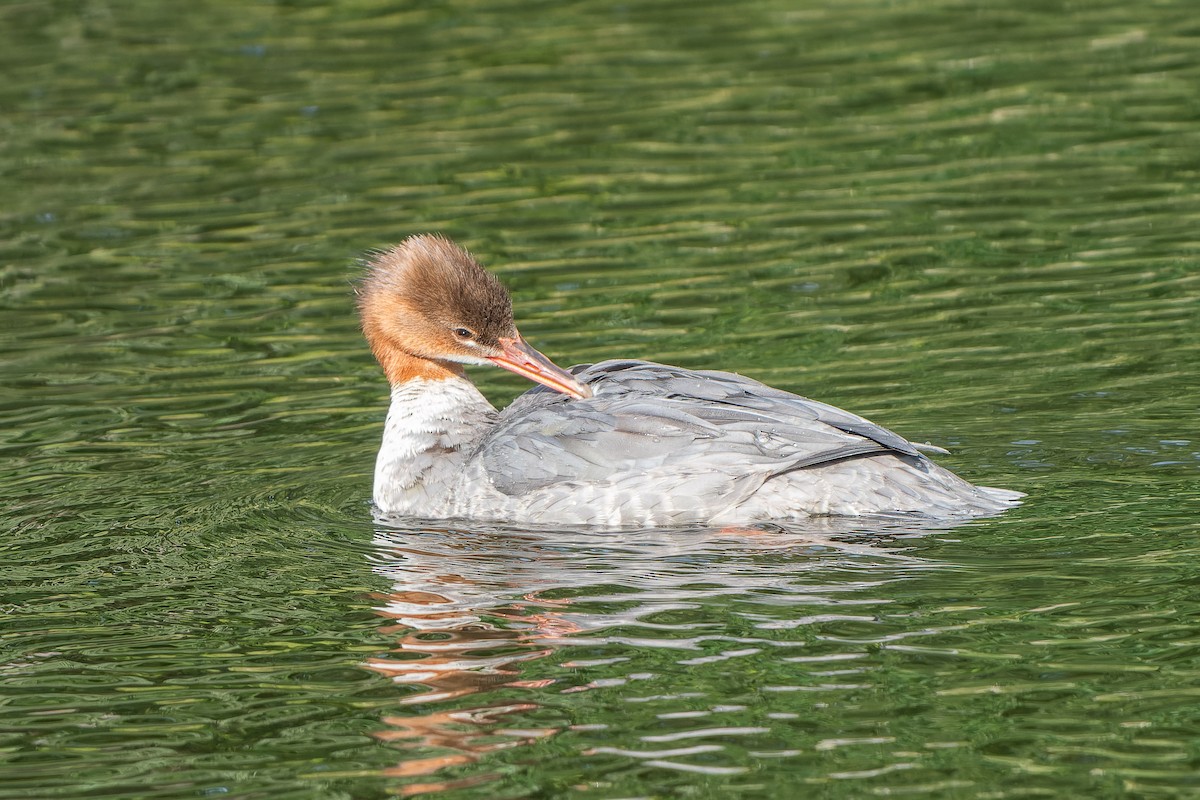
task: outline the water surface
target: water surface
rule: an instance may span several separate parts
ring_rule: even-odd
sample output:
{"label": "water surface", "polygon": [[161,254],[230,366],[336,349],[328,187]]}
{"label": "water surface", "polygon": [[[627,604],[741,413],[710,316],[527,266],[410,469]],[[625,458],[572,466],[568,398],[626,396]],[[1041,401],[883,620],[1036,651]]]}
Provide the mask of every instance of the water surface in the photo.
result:
{"label": "water surface", "polygon": [[[1200,790],[1197,564],[1200,193],[1200,29],[1191,3],[858,2],[829,5],[764,1],[739,4],[377,3],[9,4],[0,15],[0,548],[0,798],[739,797],[1176,797]],[[377,527],[367,501],[387,390],[356,329],[351,288],[361,253],[420,231],[441,231],[464,242],[512,288],[524,335],[562,364],[624,356],[732,370],[856,411],[907,436],[953,450],[939,461],[973,481],[1030,493],[1019,510],[953,528],[842,519],[736,536],[700,529],[612,534],[436,522]],[[478,372],[481,389],[500,405],[525,388],[514,375]]]}

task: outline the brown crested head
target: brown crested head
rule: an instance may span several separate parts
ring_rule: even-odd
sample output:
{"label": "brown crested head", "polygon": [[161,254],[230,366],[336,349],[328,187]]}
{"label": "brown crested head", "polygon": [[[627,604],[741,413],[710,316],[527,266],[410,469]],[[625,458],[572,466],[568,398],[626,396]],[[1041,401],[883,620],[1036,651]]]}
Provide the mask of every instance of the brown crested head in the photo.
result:
{"label": "brown crested head", "polygon": [[[510,296],[498,280],[475,261],[469,253],[440,235],[416,235],[370,259],[366,276],[358,291],[358,304],[363,330],[372,350],[393,383],[415,376],[440,377],[461,372],[458,363],[481,363],[500,348],[500,339],[518,337],[513,319]],[[431,364],[414,363],[412,358],[435,362]],[[405,371],[415,371],[417,375],[404,375]]]}
{"label": "brown crested head", "polygon": [[359,288],[358,304],[364,335],[393,387],[415,378],[441,380],[462,375],[461,364],[491,364],[513,372],[562,393],[579,399],[591,396],[592,390],[526,343],[515,328],[510,297],[504,287],[463,249],[439,235],[416,235],[387,251],[376,254],[369,262],[367,275]]}

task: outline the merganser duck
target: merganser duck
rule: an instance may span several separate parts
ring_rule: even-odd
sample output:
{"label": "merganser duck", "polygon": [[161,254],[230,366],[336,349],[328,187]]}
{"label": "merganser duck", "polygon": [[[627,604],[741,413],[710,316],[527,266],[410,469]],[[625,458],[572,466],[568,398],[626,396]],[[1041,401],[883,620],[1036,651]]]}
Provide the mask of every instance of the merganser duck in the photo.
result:
{"label": "merganser duck", "polygon": [[[372,257],[357,298],[363,331],[391,386],[390,406],[374,475],[373,501],[380,515],[615,527],[664,527],[693,524],[734,525],[800,519],[816,515],[861,515],[912,512],[938,518],[995,514],[1018,503],[1020,492],[975,486],[932,462],[922,451],[947,452],[934,446],[917,444],[854,414],[731,373],[693,370],[636,360],[612,360],[563,370],[525,342],[515,326],[509,293],[469,253],[439,235],[418,235]],[[498,413],[464,374],[463,365],[496,365],[539,383]]]}

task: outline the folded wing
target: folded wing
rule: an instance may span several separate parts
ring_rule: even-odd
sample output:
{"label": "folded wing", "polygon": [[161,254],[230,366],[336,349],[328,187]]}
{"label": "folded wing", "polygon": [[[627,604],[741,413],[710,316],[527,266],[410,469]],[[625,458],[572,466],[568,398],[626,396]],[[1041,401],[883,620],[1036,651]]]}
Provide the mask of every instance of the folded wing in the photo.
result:
{"label": "folded wing", "polygon": [[526,393],[501,413],[495,428],[474,453],[498,490],[509,495],[524,495],[561,484],[577,489],[621,483],[624,492],[643,482],[646,503],[668,491],[679,496],[680,487],[694,486],[696,494],[723,493],[728,501],[752,492],[773,476],[850,459],[887,454],[924,458],[913,444],[894,433],[848,412],[729,373],[687,370],[643,361],[616,360],[571,368],[596,391],[589,400],[575,401],[540,387]]}

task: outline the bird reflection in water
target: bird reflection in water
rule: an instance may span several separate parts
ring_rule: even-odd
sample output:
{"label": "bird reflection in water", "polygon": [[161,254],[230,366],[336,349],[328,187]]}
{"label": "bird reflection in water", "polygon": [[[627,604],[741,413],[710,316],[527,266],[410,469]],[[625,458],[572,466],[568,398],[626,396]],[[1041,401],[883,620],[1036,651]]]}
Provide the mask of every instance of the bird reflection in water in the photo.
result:
{"label": "bird reflection in water", "polygon": [[[443,704],[411,715],[390,715],[382,719],[390,728],[375,734],[381,741],[398,743],[406,749],[442,751],[437,755],[408,759],[384,773],[390,777],[416,779],[448,768],[470,764],[495,751],[517,747],[557,733],[562,727],[514,727],[509,718],[538,710],[535,702],[494,702],[448,709],[446,703],[491,689],[541,689],[554,683],[553,679],[521,680],[521,664],[550,655],[556,650],[543,640],[568,636],[581,630],[561,614],[568,603],[539,597],[540,589],[525,586],[516,574],[513,580],[504,579],[502,563],[473,563],[470,578],[455,570],[453,539],[473,533],[445,531],[442,536],[380,531],[376,539],[377,570],[395,583],[395,591],[377,596],[384,603],[377,612],[395,621],[380,631],[397,639],[392,656],[371,658],[364,666],[403,684],[418,685],[425,690],[401,699],[401,705]],[[398,794],[408,796],[480,784],[499,776],[490,773],[449,780],[408,783]],[[506,564],[513,552],[493,541],[492,557]],[[488,551],[481,549],[468,556],[472,562],[484,558]]]}
{"label": "bird reflection in water", "polygon": [[500,774],[488,769],[461,777],[435,778],[439,772],[483,762],[489,754],[534,743],[567,730],[596,729],[596,724],[573,724],[568,703],[554,703],[550,698],[622,684],[622,680],[587,680],[588,661],[567,661],[537,668],[538,677],[524,676],[529,667],[569,646],[611,644],[599,630],[644,627],[638,618],[697,606],[697,584],[703,582],[706,597],[786,588],[805,573],[840,563],[883,560],[893,567],[929,568],[927,562],[904,555],[895,538],[933,530],[931,523],[908,520],[883,527],[888,541],[879,540],[879,524],[868,538],[861,519],[817,521],[801,529],[769,527],[724,534],[702,529],[617,532],[513,530],[500,527],[376,529],[373,570],[390,580],[394,590],[378,595],[377,612],[392,622],[381,630],[397,642],[390,654],[369,659],[364,666],[418,690],[397,701],[414,713],[388,715],[376,737],[404,749],[406,758],[385,774],[404,781],[396,793],[403,797],[461,788],[499,779]]}

